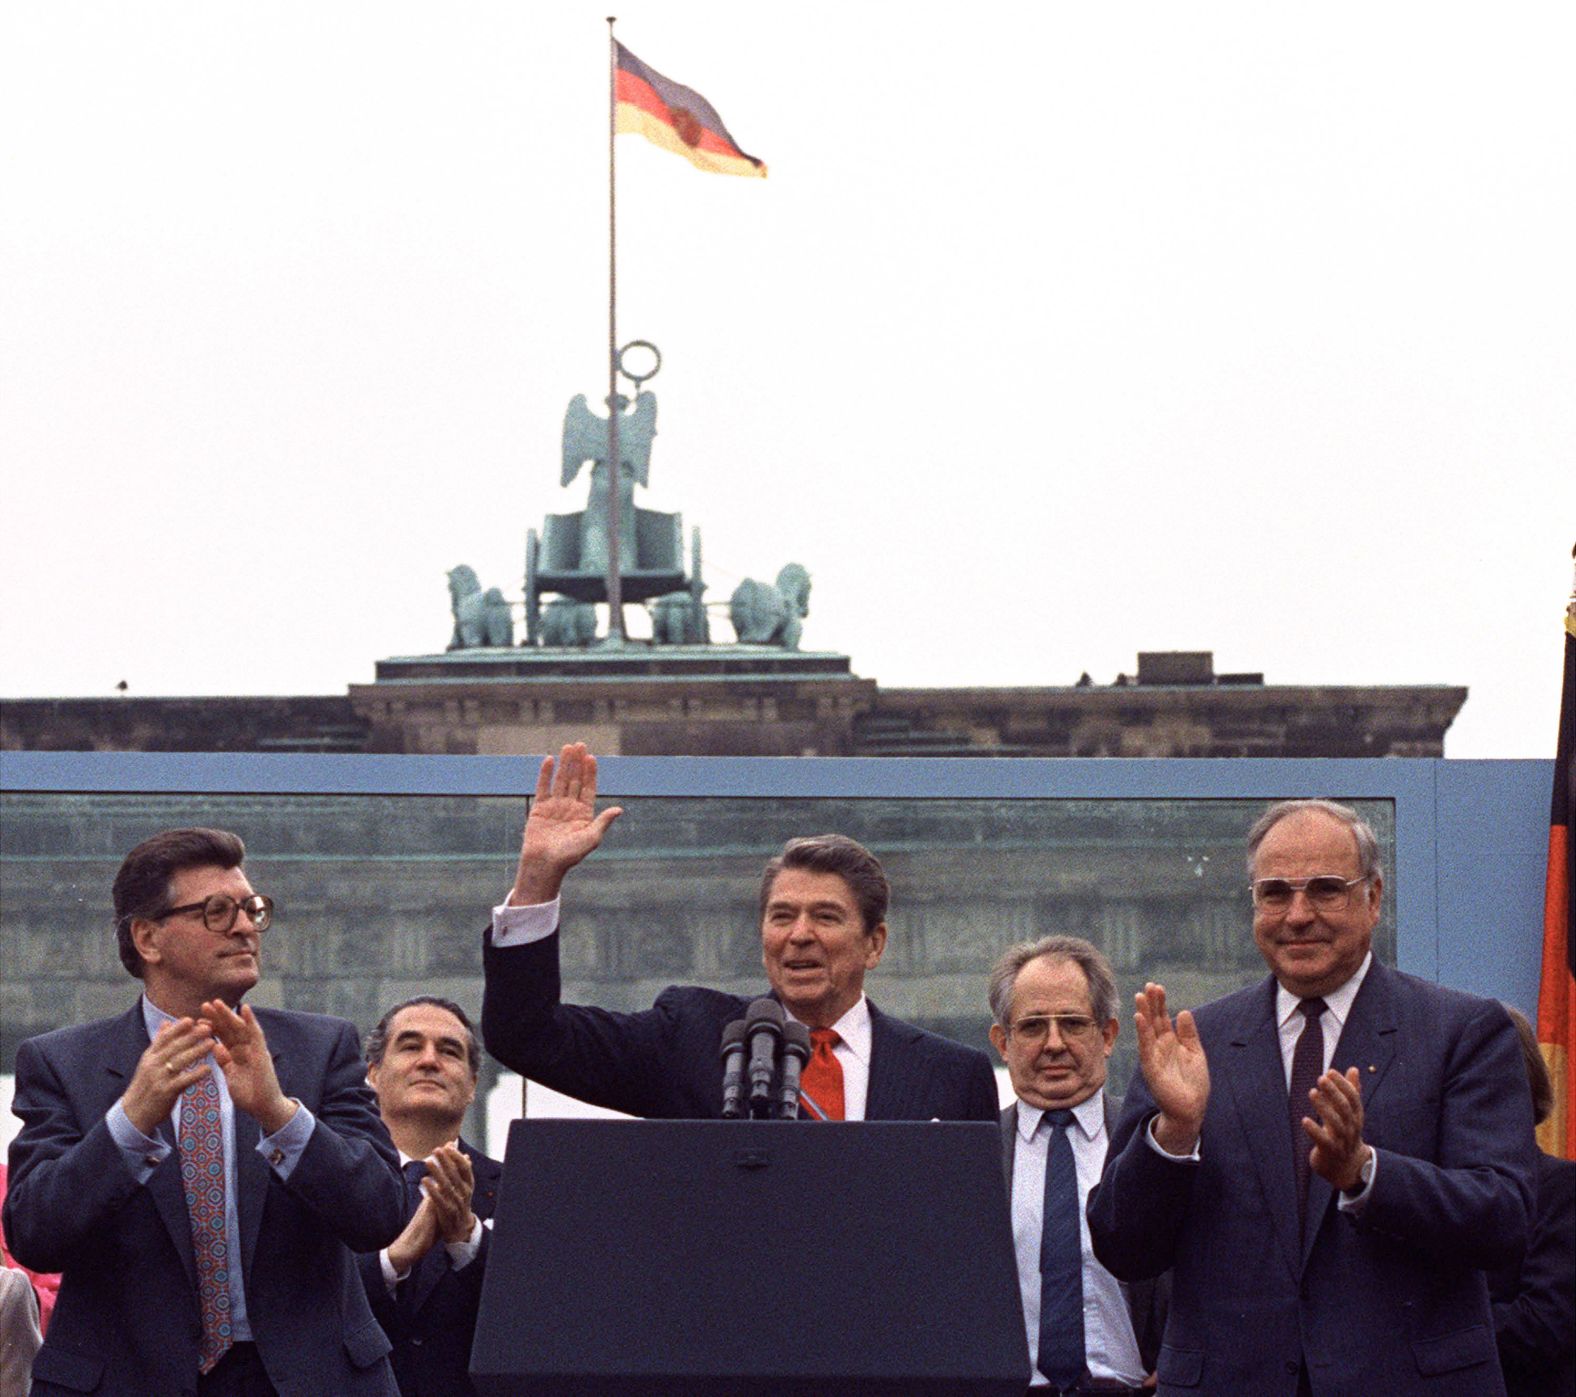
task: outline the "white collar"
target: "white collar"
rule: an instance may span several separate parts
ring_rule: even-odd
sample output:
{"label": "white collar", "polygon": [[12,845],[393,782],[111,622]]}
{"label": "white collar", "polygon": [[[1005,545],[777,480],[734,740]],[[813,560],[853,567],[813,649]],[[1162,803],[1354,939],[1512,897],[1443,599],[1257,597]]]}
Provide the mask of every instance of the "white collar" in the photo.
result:
{"label": "white collar", "polygon": [[[1370,950],[1355,973],[1343,985],[1323,996],[1327,1011],[1343,1026],[1348,1018],[1352,1004],[1373,961],[1373,956]],[[1294,1014],[1298,1013],[1302,1000],[1277,982],[1276,999],[1277,1024],[1283,1028]]]}
{"label": "white collar", "polygon": [[[1103,1086],[1085,1100],[1070,1108],[1075,1120],[1086,1139],[1094,1140],[1104,1129],[1104,1115]],[[1018,1112],[1018,1131],[1025,1143],[1032,1138],[1046,1112],[1043,1108],[1032,1105],[1019,1098],[1017,1102]]]}
{"label": "white collar", "polygon": [[[857,1001],[830,1027],[860,1062],[869,1065],[872,1051],[872,1022],[867,997],[861,992]],[[784,1011],[797,1022],[803,1022],[790,1012]]]}

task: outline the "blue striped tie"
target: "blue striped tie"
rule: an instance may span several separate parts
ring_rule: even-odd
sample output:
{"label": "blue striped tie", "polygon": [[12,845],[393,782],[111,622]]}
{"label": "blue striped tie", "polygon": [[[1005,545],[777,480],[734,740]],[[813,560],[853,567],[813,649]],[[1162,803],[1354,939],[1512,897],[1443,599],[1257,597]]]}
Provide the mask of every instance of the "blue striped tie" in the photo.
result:
{"label": "blue striped tie", "polygon": [[1071,1387],[1080,1381],[1086,1372],[1079,1199],[1076,1168],[1069,1131],[1074,1117],[1071,1109],[1047,1112],[1044,1118],[1053,1130],[1047,1156],[1040,1263],[1041,1280],[1039,1340],[1037,1366],[1054,1387]]}

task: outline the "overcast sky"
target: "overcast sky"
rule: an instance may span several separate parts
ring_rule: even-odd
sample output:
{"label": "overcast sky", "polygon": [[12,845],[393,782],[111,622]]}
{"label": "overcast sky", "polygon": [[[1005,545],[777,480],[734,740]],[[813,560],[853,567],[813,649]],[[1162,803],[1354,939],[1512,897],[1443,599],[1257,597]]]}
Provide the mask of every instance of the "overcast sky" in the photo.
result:
{"label": "overcast sky", "polygon": [[[1150,649],[1214,649],[1219,670],[1262,670],[1270,683],[1469,684],[1472,694],[1446,745],[1450,756],[1550,756],[1576,517],[1576,9],[1548,4],[700,5],[621,3],[618,37],[652,68],[705,94],[769,180],[706,175],[634,136],[619,137],[621,337],[654,339],[665,354],[649,504],[702,527],[711,601],[796,559],[815,577],[804,646],[849,653],[857,673],[895,685],[1107,683]],[[557,486],[561,416],[572,395],[605,393],[607,4],[77,3],[3,0],[0,65],[0,696],[249,693],[341,693],[383,657],[441,651],[450,629],[444,572],[462,560],[518,598],[526,529],[585,498]]]}

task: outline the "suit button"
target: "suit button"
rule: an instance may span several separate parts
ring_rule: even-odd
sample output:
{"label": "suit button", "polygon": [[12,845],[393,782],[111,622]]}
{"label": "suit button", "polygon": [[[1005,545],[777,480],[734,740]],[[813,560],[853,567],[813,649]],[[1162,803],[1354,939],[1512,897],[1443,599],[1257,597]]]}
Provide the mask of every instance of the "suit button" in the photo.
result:
{"label": "suit button", "polygon": [[1285,1365],[1286,1370],[1289,1375],[1295,1376],[1298,1372],[1300,1366],[1298,1362],[1292,1360],[1288,1360]]}
{"label": "suit button", "polygon": [[422,1336],[412,1336],[410,1341],[413,1346],[421,1346],[423,1342]]}

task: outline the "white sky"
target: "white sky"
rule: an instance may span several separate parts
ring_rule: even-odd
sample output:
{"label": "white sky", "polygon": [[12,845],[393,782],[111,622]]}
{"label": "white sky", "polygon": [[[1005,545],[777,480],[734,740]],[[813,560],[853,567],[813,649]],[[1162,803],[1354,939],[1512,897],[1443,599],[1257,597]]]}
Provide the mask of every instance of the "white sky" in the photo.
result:
{"label": "white sky", "polygon": [[[649,504],[702,526],[711,601],[796,559],[816,580],[805,646],[843,651],[884,685],[1108,682],[1143,649],[1214,649],[1219,670],[1263,670],[1271,683],[1457,683],[1473,690],[1446,748],[1451,756],[1551,756],[1576,510],[1576,83],[1576,12],[1567,4],[706,5],[621,3],[618,36],[651,67],[706,94],[769,180],[708,176],[633,136],[619,137],[621,337],[655,339],[665,354]],[[224,693],[340,693],[384,656],[441,650],[450,631],[444,571],[461,561],[518,597],[525,529],[584,498],[557,488],[560,421],[570,396],[605,392],[607,4],[0,3],[0,695]]]}

